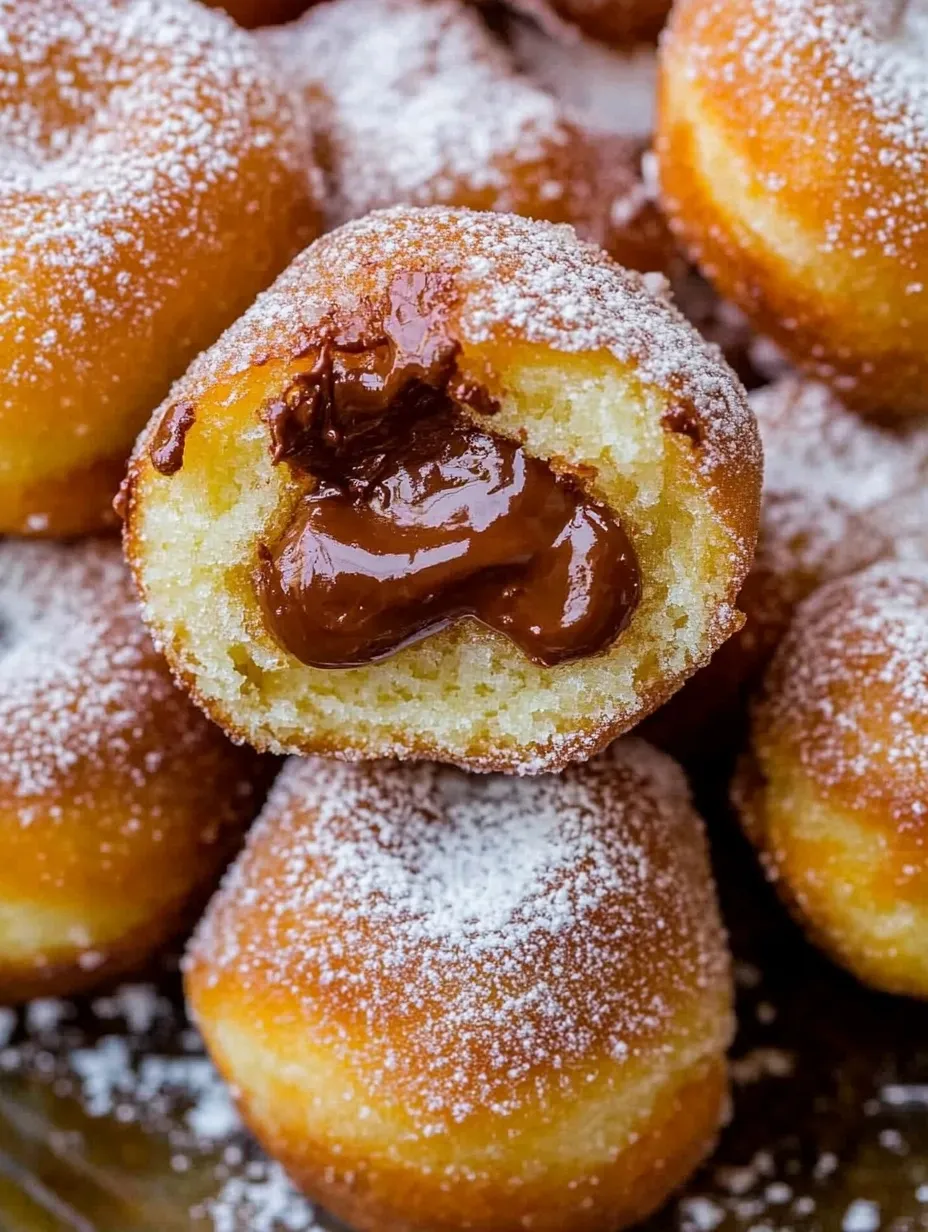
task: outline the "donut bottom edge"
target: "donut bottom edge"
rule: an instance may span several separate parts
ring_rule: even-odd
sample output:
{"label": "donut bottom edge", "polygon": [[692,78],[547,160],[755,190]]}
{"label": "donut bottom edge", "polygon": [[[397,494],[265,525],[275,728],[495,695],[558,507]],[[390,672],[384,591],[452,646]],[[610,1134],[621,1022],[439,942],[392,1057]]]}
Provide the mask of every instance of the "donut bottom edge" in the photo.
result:
{"label": "donut bottom edge", "polygon": [[[215,1063],[233,1088],[241,1116],[257,1138],[310,1198],[360,1232],[453,1232],[465,1228],[479,1232],[521,1232],[526,1226],[545,1232],[613,1232],[641,1221],[660,1207],[712,1152],[728,1109],[727,1067],[721,1051],[680,1059],[680,1041],[669,1041],[644,1060],[637,1081],[624,1074],[616,1081],[627,1085],[618,1095],[603,1066],[596,1080],[588,1082],[573,1107],[548,1108],[534,1135],[522,1117],[522,1129],[507,1140],[505,1128],[490,1125],[492,1115],[472,1121],[453,1136],[431,1141],[410,1133],[400,1105],[374,1111],[385,1137],[378,1143],[369,1119],[341,1095],[344,1075],[331,1071],[331,1059],[320,1053],[318,1068],[306,1065],[311,1049],[303,1042],[301,1063],[294,1064],[285,1036],[257,1043],[253,1023],[217,1015],[211,992],[188,972],[187,987]],[[611,1135],[622,1144],[606,1157],[584,1158],[578,1147],[590,1130],[595,1138]],[[661,1072],[646,1072],[660,1058]],[[315,1110],[320,1102],[329,1106],[321,1115]]]}
{"label": "donut bottom edge", "polygon": [[782,755],[768,749],[762,760],[753,750],[742,755],[732,788],[732,799],[745,831],[757,849],[766,872],[791,914],[813,943],[862,982],[879,991],[928,999],[928,874],[924,850],[919,850],[916,834],[909,843],[895,821],[875,811],[870,815],[844,807],[836,800],[831,800]]}

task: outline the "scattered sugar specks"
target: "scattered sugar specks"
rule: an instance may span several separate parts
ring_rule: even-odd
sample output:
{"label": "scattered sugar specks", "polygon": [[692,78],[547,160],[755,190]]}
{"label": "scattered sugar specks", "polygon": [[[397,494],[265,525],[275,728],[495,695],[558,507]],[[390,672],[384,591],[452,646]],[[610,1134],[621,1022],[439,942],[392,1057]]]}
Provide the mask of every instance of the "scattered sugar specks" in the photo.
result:
{"label": "scattered sugar specks", "polygon": [[881,1225],[880,1207],[877,1203],[864,1199],[856,1199],[850,1203],[842,1219],[842,1232],[877,1232]]}

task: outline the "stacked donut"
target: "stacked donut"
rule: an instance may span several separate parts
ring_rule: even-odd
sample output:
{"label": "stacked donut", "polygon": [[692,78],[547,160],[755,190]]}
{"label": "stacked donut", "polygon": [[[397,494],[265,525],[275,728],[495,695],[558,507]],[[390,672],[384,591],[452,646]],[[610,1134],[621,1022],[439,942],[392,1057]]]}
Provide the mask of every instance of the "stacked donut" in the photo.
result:
{"label": "stacked donut", "polygon": [[[0,605],[0,822],[9,858],[0,876],[0,1001],[77,988],[148,961],[192,917],[261,811],[193,936],[184,966],[189,1007],[255,1134],[311,1195],[356,1229],[605,1232],[645,1218],[707,1157],[727,1107],[725,1054],[732,1032],[729,960],[702,828],[679,765],[629,731],[648,719],[663,739],[733,741],[747,697],[754,715],[732,794],[765,863],[814,937],[873,984],[928,995],[924,905],[928,898],[928,577],[924,559],[928,426],[920,421],[928,229],[924,184],[924,5],[850,3],[844,25],[824,0],[679,0],[661,46],[654,158],[655,36],[670,6],[645,0],[527,0],[508,13],[450,0],[348,0],[272,5],[191,0],[0,0],[0,535]],[[127,567],[106,533],[116,480]],[[802,102],[823,128],[780,122]],[[759,388],[749,397],[716,341]]]}

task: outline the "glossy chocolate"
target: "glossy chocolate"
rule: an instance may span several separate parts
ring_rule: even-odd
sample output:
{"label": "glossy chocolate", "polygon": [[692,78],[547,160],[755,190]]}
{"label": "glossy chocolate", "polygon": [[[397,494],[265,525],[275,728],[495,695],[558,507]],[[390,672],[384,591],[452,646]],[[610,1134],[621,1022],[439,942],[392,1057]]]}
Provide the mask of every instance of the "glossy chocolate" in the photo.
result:
{"label": "glossy chocolate", "polygon": [[182,468],[187,434],[195,421],[195,407],[190,402],[180,402],[171,405],[167,408],[153,434],[149,449],[149,454],[153,467],[166,477],[177,473]]}
{"label": "glossy chocolate", "polygon": [[383,329],[371,336],[333,327],[319,345],[312,368],[264,413],[273,438],[274,458],[314,477],[319,483],[301,499],[279,542],[262,546],[255,582],[273,633],[283,647],[307,665],[326,668],[355,666],[380,660],[467,615],[507,635],[533,661],[550,666],[601,652],[618,636],[640,599],[640,576],[634,551],[621,525],[604,506],[588,497],[574,478],[558,474],[519,445],[470,422],[459,409],[463,401],[487,413],[488,395],[462,383],[456,373],[457,347],[448,339],[441,313],[445,287],[427,275],[411,275],[394,285]]}

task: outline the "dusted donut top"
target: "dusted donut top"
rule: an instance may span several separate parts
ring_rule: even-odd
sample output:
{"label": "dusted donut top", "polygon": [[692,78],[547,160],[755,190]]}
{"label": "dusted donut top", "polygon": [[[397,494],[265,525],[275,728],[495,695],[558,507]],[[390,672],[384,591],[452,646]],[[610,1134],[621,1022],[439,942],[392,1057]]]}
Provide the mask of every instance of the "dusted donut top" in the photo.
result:
{"label": "dusted donut top", "polygon": [[826,587],[806,602],[778,655],[766,683],[761,740],[792,751],[805,772],[831,800],[853,810],[885,809],[901,829],[924,830],[928,783],[928,565],[886,563]]}
{"label": "dusted donut top", "polygon": [[[697,990],[724,1003],[727,972],[701,835],[681,771],[637,740],[614,746],[605,758],[559,777],[469,776],[448,768],[380,763],[358,767],[312,759],[288,762],[245,853],[226,881],[193,945],[191,960],[201,979],[235,980],[246,1009],[253,995],[260,1014],[290,1016],[303,1005],[317,1045],[333,1048],[340,1061],[405,1104],[421,1132],[441,1132],[489,1107],[501,1116],[519,1109],[527,1082],[540,1098],[593,1056],[628,1062],[679,1025]],[[688,1019],[695,1033],[705,1024]]]}

